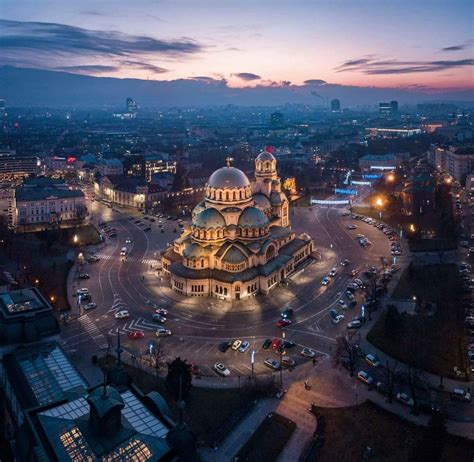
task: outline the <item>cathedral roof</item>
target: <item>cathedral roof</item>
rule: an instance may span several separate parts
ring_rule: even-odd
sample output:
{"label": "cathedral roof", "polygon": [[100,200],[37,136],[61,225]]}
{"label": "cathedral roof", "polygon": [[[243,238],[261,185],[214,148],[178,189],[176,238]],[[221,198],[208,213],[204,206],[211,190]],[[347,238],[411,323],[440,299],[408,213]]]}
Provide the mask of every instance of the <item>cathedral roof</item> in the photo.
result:
{"label": "cathedral roof", "polygon": [[268,198],[265,194],[261,193],[257,193],[253,195],[253,198],[256,204],[255,205],[261,209],[266,210],[271,208],[271,204]]}
{"label": "cathedral roof", "polygon": [[183,252],[183,256],[187,258],[199,258],[207,256],[208,254],[207,250],[202,247],[198,244],[194,243],[190,243],[192,244],[187,245],[184,250]]}
{"label": "cathedral roof", "polygon": [[219,169],[214,172],[209,179],[208,184],[209,187],[219,189],[233,189],[244,188],[250,186],[249,180],[245,174],[240,170],[234,167],[227,166]]}
{"label": "cathedral roof", "polygon": [[206,208],[194,217],[192,225],[198,228],[203,228],[207,229],[216,228],[222,228],[226,226],[225,220],[219,211],[213,208]]}
{"label": "cathedral roof", "polygon": [[247,260],[247,256],[238,248],[236,246],[232,246],[226,253],[223,259],[226,263],[234,263],[236,264],[245,262]]}
{"label": "cathedral roof", "polygon": [[276,160],[274,156],[270,152],[266,151],[263,151],[257,156],[256,161],[274,161]]}
{"label": "cathedral roof", "polygon": [[242,213],[239,218],[238,222],[238,226],[245,227],[256,228],[260,228],[268,225],[268,220],[264,213],[260,209],[253,207],[247,207]]}

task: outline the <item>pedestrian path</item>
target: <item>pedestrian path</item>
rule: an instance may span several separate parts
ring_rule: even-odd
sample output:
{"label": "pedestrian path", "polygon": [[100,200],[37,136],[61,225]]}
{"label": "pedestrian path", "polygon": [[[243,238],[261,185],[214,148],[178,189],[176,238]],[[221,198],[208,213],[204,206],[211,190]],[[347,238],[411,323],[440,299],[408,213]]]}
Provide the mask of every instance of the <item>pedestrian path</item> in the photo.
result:
{"label": "pedestrian path", "polygon": [[[136,262],[148,265],[158,265],[159,262],[155,259],[151,258],[140,258],[132,256],[127,256],[126,261],[129,262]],[[113,255],[107,254],[97,253],[97,258],[98,256],[100,260],[120,260],[121,257],[118,255]]]}
{"label": "pedestrian path", "polygon": [[109,345],[107,339],[101,332],[92,320],[91,321],[87,314],[79,317],[79,321],[85,330],[91,337],[100,349],[106,349]]}

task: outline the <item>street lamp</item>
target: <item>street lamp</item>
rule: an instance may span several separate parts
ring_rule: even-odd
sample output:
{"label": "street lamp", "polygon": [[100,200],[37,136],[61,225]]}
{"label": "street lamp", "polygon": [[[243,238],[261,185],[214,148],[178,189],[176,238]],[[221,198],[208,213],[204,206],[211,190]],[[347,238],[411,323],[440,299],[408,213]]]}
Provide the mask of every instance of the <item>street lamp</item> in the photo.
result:
{"label": "street lamp", "polygon": [[395,181],[395,175],[393,173],[389,173],[387,177],[387,181],[391,183]]}
{"label": "street lamp", "polygon": [[381,210],[384,204],[382,197],[377,197],[375,201],[375,206],[379,209],[379,213],[380,221],[382,218],[382,212]]}

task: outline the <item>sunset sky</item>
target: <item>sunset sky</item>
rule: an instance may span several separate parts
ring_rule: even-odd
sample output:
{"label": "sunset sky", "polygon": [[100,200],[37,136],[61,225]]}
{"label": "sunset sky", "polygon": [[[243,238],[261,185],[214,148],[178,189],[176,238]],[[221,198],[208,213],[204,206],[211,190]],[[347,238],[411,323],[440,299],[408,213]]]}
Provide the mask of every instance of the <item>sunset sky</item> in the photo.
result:
{"label": "sunset sky", "polygon": [[16,66],[58,70],[100,76],[129,77],[156,80],[167,80],[206,77],[225,80],[233,87],[264,85],[301,85],[310,80],[347,85],[428,89],[473,89],[473,43],[474,2],[467,0],[434,1],[360,0],[330,0],[324,1],[284,0],[254,1],[210,0],[136,0],[130,1],[2,0],[0,8],[0,51],[3,63]]}

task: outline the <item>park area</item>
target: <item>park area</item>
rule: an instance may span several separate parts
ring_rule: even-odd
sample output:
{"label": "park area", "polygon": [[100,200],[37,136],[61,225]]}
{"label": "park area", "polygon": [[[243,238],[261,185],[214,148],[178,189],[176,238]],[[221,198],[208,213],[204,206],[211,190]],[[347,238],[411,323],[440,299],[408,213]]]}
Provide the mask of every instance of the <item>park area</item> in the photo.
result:
{"label": "park area", "polygon": [[255,461],[262,462],[271,462],[276,461],[279,455],[291,437],[296,428],[296,424],[290,420],[276,413],[270,413],[255,431],[247,442],[240,450],[234,459],[240,462],[251,462]]}
{"label": "park area", "polygon": [[[418,461],[471,462],[474,451],[474,443],[469,440],[447,434],[442,428],[432,426],[428,427],[419,427],[379,407],[370,401],[366,401],[361,405],[343,408],[330,408],[314,407],[312,411],[316,414],[318,421],[318,434],[322,443],[315,458],[318,462],[349,461],[359,461],[363,460],[393,462],[416,460]],[[434,459],[428,456],[431,450],[435,450],[439,458]]]}
{"label": "park area", "polygon": [[455,374],[454,367],[464,371],[465,365],[464,350],[462,293],[456,264],[418,266],[410,265],[403,273],[392,295],[393,301],[410,301],[414,309],[408,312],[398,310],[389,305],[368,334],[367,339],[378,348],[393,357],[405,363],[410,363],[425,370],[442,376],[460,378]]}

